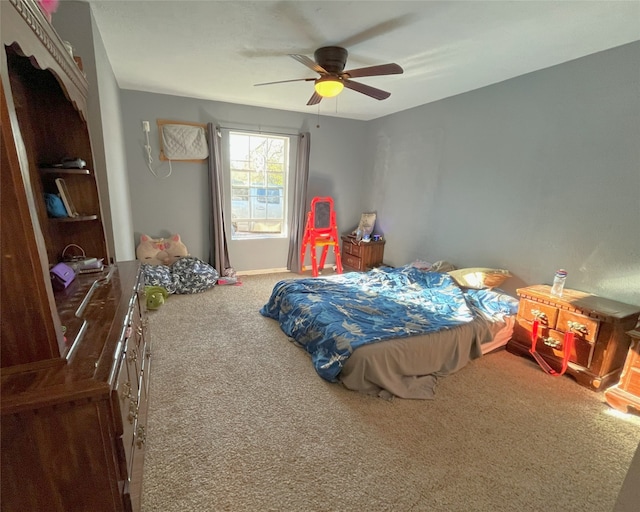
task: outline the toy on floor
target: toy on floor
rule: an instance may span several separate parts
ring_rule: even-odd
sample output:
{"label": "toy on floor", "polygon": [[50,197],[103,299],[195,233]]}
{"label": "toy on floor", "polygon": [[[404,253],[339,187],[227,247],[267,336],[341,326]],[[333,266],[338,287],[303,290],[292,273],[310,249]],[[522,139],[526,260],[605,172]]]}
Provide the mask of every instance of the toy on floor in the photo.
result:
{"label": "toy on floor", "polygon": [[197,293],[210,289],[216,284],[218,273],[214,267],[195,257],[191,257],[186,247],[182,242],[179,234],[175,234],[168,238],[159,238],[155,239],[143,234],[136,250],[136,256],[141,262],[146,286],[162,287],[168,294],[179,293],[177,294]]}
{"label": "toy on floor", "polygon": [[146,298],[147,309],[152,310],[156,310],[165,303],[165,301],[169,296],[169,292],[164,288],[160,286],[145,286],[145,290]]}

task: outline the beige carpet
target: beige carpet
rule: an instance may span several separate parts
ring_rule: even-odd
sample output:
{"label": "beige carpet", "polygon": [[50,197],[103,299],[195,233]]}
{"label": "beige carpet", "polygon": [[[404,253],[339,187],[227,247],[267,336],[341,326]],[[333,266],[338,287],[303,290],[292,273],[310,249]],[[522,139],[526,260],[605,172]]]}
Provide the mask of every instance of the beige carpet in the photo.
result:
{"label": "beige carpet", "polygon": [[622,418],[611,415],[602,394],[585,389],[568,377],[550,378],[531,362],[504,351],[489,354],[439,382],[434,401],[385,400],[356,393],[319,379],[304,351],[291,344],[275,322],[258,314],[278,279],[296,277],[290,273],[242,277],[242,286],[221,286],[198,295],[173,295],[161,309],[150,314],[153,356],[143,495],[144,512],[233,511],[550,511],[611,512],[640,438],[640,417]]}

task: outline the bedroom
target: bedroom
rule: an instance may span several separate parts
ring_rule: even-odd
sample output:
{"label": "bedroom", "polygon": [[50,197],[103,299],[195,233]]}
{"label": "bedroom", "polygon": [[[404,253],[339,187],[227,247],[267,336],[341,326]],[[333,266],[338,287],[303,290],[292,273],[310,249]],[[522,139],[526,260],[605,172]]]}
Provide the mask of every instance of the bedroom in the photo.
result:
{"label": "bedroom", "polygon": [[[394,266],[418,258],[434,261],[445,257],[460,266],[483,265],[508,268],[515,277],[505,284],[509,292],[522,285],[549,281],[559,265],[571,270],[567,285],[634,304],[639,304],[637,217],[638,155],[635,145],[638,135],[637,65],[640,43],[636,41],[472,91],[371,120],[342,119],[336,116],[309,114],[118,88],[95,21],[84,2],[63,3],[56,15],[56,26],[75,48],[93,48],[83,59],[92,84],[90,120],[97,168],[109,169],[100,188],[111,197],[106,204],[107,239],[117,260],[132,259],[139,233],[180,232],[193,254],[206,258],[209,253],[205,167],[197,164],[175,164],[173,179],[155,180],[146,169],[141,120],[165,118],[205,122],[211,118],[232,126],[307,129],[312,133],[310,195],[327,194],[336,198],[341,232],[354,226],[362,211],[377,210],[387,244],[385,259]],[[234,264],[241,273],[283,268],[282,261],[264,252],[257,265],[234,256]],[[416,406],[398,401],[388,406],[366,402],[364,410],[414,411]],[[332,395],[312,381],[304,382],[325,398]],[[250,437],[251,419],[235,427]],[[177,389],[181,391],[185,372],[177,372]],[[159,355],[157,369],[172,367]],[[230,297],[237,287],[217,290]],[[176,403],[184,414],[197,413]],[[485,424],[491,434],[498,425]],[[360,410],[351,403],[343,409]],[[180,325],[168,325],[172,334]],[[263,408],[265,420],[273,417]],[[77,30],[79,25],[93,30]],[[487,404],[486,413],[495,410]]]}
{"label": "bedroom", "polygon": [[[96,151],[110,170],[108,184],[110,203],[105,214],[118,229],[107,230],[118,260],[132,258],[139,233],[162,235],[179,232],[193,254],[207,260],[209,251],[205,165],[175,162],[174,177],[157,181],[146,169],[140,120],[167,119],[220,123],[254,130],[262,126],[310,131],[312,140],[308,197],[331,194],[335,198],[339,229],[344,232],[354,228],[362,211],[378,211],[379,226],[386,237],[385,262],[397,266],[418,258],[430,261],[448,259],[459,267],[482,266],[509,269],[515,277],[506,283],[509,293],[522,284],[549,283],[557,267],[569,270],[567,286],[633,304],[640,303],[639,241],[634,235],[640,213],[636,196],[638,187],[636,66],[640,44],[635,42],[476,90],[369,121],[321,116],[319,129],[316,109],[310,114],[283,111],[118,88],[101,39],[78,27],[96,26],[85,3],[63,2],[56,14],[56,26],[78,49],[95,42],[94,56],[100,84],[100,118],[90,120],[103,151]],[[260,261],[244,261],[242,252],[234,256],[233,266],[239,271],[285,268],[282,257],[262,250]],[[290,90],[274,88],[273,94],[285,94]]]}

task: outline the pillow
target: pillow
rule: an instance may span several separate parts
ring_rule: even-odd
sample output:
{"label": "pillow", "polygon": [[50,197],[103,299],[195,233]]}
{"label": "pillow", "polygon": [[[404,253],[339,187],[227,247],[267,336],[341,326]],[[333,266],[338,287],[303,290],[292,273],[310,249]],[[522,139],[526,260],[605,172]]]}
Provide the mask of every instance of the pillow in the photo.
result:
{"label": "pillow", "polygon": [[507,279],[512,277],[508,270],[476,267],[478,268],[468,268],[453,270],[448,272],[460,286],[476,289],[481,289],[498,287]]}
{"label": "pillow", "polygon": [[445,260],[439,260],[433,264],[430,270],[433,272],[438,272],[442,273],[451,271],[456,270],[455,266],[449,262]]}
{"label": "pillow", "polygon": [[173,276],[169,267],[161,265],[142,263],[141,266],[144,277],[145,286],[156,286],[164,288],[167,292],[171,294],[176,292],[177,285],[175,277]]}
{"label": "pillow", "polygon": [[169,239],[162,238],[154,239],[142,233],[140,242],[136,249],[136,257],[145,264],[154,265],[163,265],[170,266],[181,258],[189,256],[188,250],[182,242],[179,234],[173,234]]}
{"label": "pillow", "polygon": [[216,285],[219,276],[217,270],[206,262],[194,257],[184,257],[175,262],[170,268],[176,283],[176,293],[181,294],[189,294],[198,293],[209,289]]}
{"label": "pillow", "polygon": [[423,260],[418,259],[409,264],[409,266],[420,270],[428,271],[432,269],[432,264]]}

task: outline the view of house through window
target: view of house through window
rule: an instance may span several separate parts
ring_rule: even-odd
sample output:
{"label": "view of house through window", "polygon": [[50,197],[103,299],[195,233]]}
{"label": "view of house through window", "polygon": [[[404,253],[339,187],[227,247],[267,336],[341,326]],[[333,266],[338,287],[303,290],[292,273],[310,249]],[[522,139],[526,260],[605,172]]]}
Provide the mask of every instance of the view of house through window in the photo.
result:
{"label": "view of house through window", "polygon": [[240,132],[229,132],[229,138],[232,238],[239,239],[273,237],[287,237],[286,215],[287,181],[289,162],[289,137]]}

